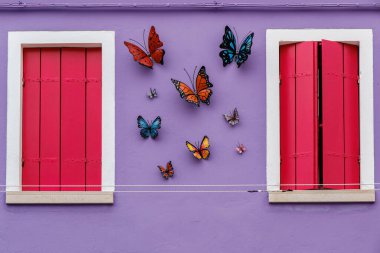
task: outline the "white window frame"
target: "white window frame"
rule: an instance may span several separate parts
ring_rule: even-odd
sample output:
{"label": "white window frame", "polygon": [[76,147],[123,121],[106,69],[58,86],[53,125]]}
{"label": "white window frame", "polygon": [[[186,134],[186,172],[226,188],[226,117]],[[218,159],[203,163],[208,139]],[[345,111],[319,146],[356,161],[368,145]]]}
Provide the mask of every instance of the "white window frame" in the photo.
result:
{"label": "white window frame", "polygon": [[[268,29],[266,33],[266,76],[267,80],[266,87],[266,131],[267,146],[266,150],[267,154],[266,160],[267,186],[270,202],[337,202],[342,201],[346,202],[359,201],[371,202],[375,200],[374,171],[374,145],[373,94],[373,36],[372,29]],[[327,195],[325,190],[317,191],[299,191],[284,193],[280,191],[280,127],[279,66],[279,46],[284,44],[308,41],[320,41],[323,39],[347,43],[354,44],[359,46],[359,76],[360,84],[359,88],[360,120],[360,190],[354,190],[334,191]],[[351,197],[342,197],[342,194],[351,194]],[[313,194],[305,194],[308,192]]]}
{"label": "white window frame", "polygon": [[[114,31],[18,31],[16,32],[8,32],[8,69],[7,92],[7,121],[6,190],[7,194],[6,199],[6,203],[109,203],[113,202],[113,194],[115,182],[115,35]],[[32,48],[35,47],[102,47],[102,191],[96,192],[23,192],[21,186],[22,126],[22,84],[23,62],[23,48]]]}

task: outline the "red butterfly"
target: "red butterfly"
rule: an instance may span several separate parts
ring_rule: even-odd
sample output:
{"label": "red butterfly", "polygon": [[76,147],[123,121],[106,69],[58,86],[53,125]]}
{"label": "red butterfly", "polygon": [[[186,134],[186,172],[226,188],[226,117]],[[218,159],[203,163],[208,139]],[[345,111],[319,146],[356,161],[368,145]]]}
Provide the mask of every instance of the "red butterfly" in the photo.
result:
{"label": "red butterfly", "polygon": [[133,56],[135,61],[144,66],[153,69],[153,63],[152,59],[157,63],[163,65],[165,60],[163,60],[165,53],[165,49],[159,49],[163,46],[163,42],[160,41],[159,36],[156,32],[155,27],[151,25],[148,41],[149,53],[146,47],[145,40],[145,29],[143,37],[144,42],[144,46],[137,41],[130,39],[140,45],[145,51],[136,45],[128,41],[124,41],[125,46],[127,46],[130,52]]}
{"label": "red butterfly", "polygon": [[158,165],[157,167],[158,167],[163,177],[163,178],[168,179],[168,178],[173,176],[174,174],[174,169],[172,165],[172,163],[170,160],[167,164],[166,168],[162,166]]}

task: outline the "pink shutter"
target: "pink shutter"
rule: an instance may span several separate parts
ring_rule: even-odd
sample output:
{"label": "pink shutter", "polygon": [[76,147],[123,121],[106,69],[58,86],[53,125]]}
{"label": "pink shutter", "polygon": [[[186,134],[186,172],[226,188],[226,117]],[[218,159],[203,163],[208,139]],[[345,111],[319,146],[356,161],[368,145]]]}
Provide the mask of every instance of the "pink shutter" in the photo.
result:
{"label": "pink shutter", "polygon": [[[280,76],[281,80],[280,95],[280,124],[281,174],[281,184],[296,184],[295,189],[314,189],[318,188],[318,128],[317,102],[317,59],[318,54],[316,42],[304,42],[291,45],[280,46]],[[294,187],[284,185],[281,189],[294,189]]]}
{"label": "pink shutter", "polygon": [[281,167],[280,178],[282,190],[295,189],[296,179],[296,162],[294,154],[296,153],[295,138],[296,140],[295,133],[295,115],[296,111],[295,106],[296,102],[295,83],[295,79],[296,47],[295,44],[280,46],[280,77],[281,81],[280,90],[280,145]]}
{"label": "pink shutter", "polygon": [[101,191],[101,166],[102,122],[102,87],[101,83],[102,75],[101,48],[90,48],[86,50],[86,74],[87,78],[86,91],[86,157],[87,161],[86,166],[86,185],[91,186],[86,188],[87,191]]}
{"label": "pink shutter", "polygon": [[358,186],[344,186],[345,183],[359,183],[359,114],[358,85],[357,81],[358,73],[358,47],[346,45],[342,43],[322,40],[322,86],[323,134],[323,182],[326,188],[336,189],[353,188],[358,188]]}
{"label": "pink shutter", "polygon": [[358,53],[359,49],[358,46],[343,44],[344,58],[344,123],[345,131],[344,129],[345,137],[345,183],[350,185],[346,185],[345,189],[360,189],[360,168],[359,164],[360,154],[360,139],[359,128],[360,124],[359,117],[359,101],[358,68],[359,70],[358,61],[359,56]]}
{"label": "pink shutter", "polygon": [[85,118],[85,62],[85,49],[81,48],[62,48],[61,57],[61,185],[76,185],[79,187],[67,187],[61,186],[63,191],[85,191]]}
{"label": "pink shutter", "polygon": [[60,184],[60,48],[43,48],[41,51],[41,127],[40,148],[41,152],[40,171],[40,177],[41,191],[56,191],[60,190],[60,187],[43,187],[49,185],[54,185],[56,186]]}
{"label": "pink shutter", "polygon": [[[40,182],[40,170],[39,166],[40,152],[40,94],[40,49],[36,48],[27,48],[23,50],[23,88],[22,121],[22,159],[23,163],[22,170],[22,191],[38,191]],[[23,185],[29,185],[32,187],[25,186]]]}

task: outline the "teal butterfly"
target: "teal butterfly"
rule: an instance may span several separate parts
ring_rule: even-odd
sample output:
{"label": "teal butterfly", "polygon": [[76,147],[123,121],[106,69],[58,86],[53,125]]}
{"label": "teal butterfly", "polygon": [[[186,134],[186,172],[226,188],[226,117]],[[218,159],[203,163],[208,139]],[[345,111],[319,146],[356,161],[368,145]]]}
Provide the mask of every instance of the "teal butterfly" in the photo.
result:
{"label": "teal butterfly", "polygon": [[241,45],[239,50],[237,50],[237,48],[235,36],[232,31],[227,25],[225,28],[225,33],[223,37],[223,41],[220,45],[220,48],[223,49],[219,54],[223,62],[223,64],[224,68],[227,64],[229,64],[235,59],[236,63],[239,68],[248,58],[248,57],[251,53],[252,41],[254,34],[253,32],[248,34],[243,41]]}

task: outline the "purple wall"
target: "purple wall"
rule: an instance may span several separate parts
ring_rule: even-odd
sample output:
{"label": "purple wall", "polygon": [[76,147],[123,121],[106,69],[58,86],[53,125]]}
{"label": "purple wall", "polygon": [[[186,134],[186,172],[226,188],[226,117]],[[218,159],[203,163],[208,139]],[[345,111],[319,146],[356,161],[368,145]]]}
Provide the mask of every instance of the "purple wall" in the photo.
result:
{"label": "purple wall", "polygon": [[[380,17],[377,11],[293,11],[137,11],[0,11],[0,184],[5,185],[7,32],[21,30],[114,30],[116,34],[116,184],[245,184],[266,182],[265,169],[266,142],[265,117],[265,33],[267,28],[372,28],[374,33],[375,164],[377,171],[379,164],[379,140],[380,72],[379,52],[380,44]],[[21,253],[66,252],[125,253],[171,253],[218,252],[222,253],[283,252],[362,252],[371,253],[380,251],[380,207],[378,202],[374,204],[301,204],[269,205],[265,193],[116,193],[114,206],[6,206],[3,192],[0,196],[0,252]],[[152,71],[145,69],[134,62],[122,42],[129,37],[141,40],[142,30],[154,24],[167,50],[164,66],[158,66]],[[195,65],[205,65],[214,87],[210,106],[202,106],[197,109],[182,101],[170,81],[172,77],[188,82],[184,67],[191,71]],[[253,54],[245,65],[238,69],[234,65],[223,68],[218,53],[225,24],[235,27],[241,37],[251,30],[255,32]],[[141,139],[136,126],[136,118],[140,113],[149,120],[160,114],[163,121],[159,138],[155,141]],[[186,149],[184,144],[185,140],[200,141],[205,133],[211,138],[211,159],[206,161],[197,162]],[[155,165],[162,164],[171,159],[176,170],[175,178],[166,182],[160,176]],[[232,129],[224,121],[221,115],[232,110],[237,105],[241,114],[241,124]],[[249,150],[242,156],[238,156],[233,149],[238,141],[245,144]],[[150,87],[157,88],[159,99],[150,101],[144,96]],[[375,181],[379,183],[379,176],[377,172]]]}

